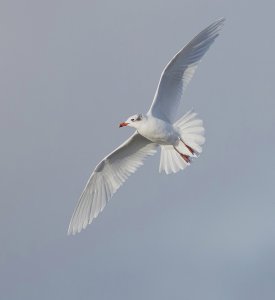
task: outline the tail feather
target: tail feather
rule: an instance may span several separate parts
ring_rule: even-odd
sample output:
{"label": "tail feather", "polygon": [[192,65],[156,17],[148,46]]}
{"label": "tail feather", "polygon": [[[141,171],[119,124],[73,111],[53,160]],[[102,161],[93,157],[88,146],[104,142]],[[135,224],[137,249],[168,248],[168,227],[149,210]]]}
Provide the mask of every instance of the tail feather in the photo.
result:
{"label": "tail feather", "polygon": [[[178,152],[182,154],[192,158],[197,157],[196,153],[197,154],[202,153],[202,145],[205,141],[203,124],[202,120],[196,118],[197,114],[191,111],[190,111],[173,124],[177,129],[179,133],[179,141],[177,145],[175,145],[176,151],[173,146],[163,145],[161,147],[161,154],[159,170],[160,172],[164,171],[166,174],[175,173],[183,169],[189,165],[188,161],[184,160]],[[192,151],[194,149],[195,153]],[[191,148],[191,150],[187,148]]]}
{"label": "tail feather", "polygon": [[160,159],[159,172],[163,171],[167,174],[179,172],[177,171],[182,170],[188,165],[186,163],[175,150],[172,146],[161,146],[161,155]]}
{"label": "tail feather", "polygon": [[204,132],[203,121],[197,118],[196,119],[197,114],[191,111],[189,111],[181,118],[177,121],[176,121],[174,125],[178,130],[183,141],[197,152],[200,153],[202,152],[202,148],[201,145],[203,145],[205,141]]}

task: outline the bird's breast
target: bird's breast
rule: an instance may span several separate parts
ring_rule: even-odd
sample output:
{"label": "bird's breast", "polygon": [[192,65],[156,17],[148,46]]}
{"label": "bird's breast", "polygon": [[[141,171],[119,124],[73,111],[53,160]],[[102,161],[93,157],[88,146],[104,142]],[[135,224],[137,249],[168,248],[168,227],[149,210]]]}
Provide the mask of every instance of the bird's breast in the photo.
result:
{"label": "bird's breast", "polygon": [[172,125],[161,120],[154,120],[149,122],[148,122],[138,129],[138,132],[143,136],[151,141],[155,143],[166,145],[174,145],[178,138],[178,134],[177,133]]}

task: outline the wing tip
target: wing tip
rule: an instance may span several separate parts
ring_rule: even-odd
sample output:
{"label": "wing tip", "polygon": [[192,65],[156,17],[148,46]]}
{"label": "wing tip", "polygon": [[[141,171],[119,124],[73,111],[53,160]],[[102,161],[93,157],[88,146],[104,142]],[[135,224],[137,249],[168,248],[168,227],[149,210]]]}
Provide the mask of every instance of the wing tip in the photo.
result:
{"label": "wing tip", "polygon": [[76,226],[78,225],[72,225],[70,224],[68,229],[67,232],[67,236],[74,235],[78,233],[79,233],[86,228],[88,224],[87,225],[83,224]]}
{"label": "wing tip", "polygon": [[222,29],[225,23],[226,19],[225,17],[220,17],[222,18],[219,18],[210,25],[209,27],[214,28],[211,30],[218,32]]}
{"label": "wing tip", "polygon": [[70,222],[67,232],[68,237],[70,235],[76,235],[74,234],[79,233],[86,228],[89,223],[89,222],[85,221],[87,222],[81,222],[80,224],[80,221],[74,218],[76,217],[73,215]]}
{"label": "wing tip", "polygon": [[225,24],[223,23],[227,20],[226,19],[225,17],[222,17],[218,18],[215,22],[215,23],[220,24]]}

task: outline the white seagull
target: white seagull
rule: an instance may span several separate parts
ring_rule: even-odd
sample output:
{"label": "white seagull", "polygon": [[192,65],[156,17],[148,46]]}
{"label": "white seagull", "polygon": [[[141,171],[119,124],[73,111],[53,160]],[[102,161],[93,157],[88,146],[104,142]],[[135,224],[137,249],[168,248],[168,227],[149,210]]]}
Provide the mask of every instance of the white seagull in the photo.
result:
{"label": "white seagull", "polygon": [[166,174],[175,173],[183,169],[190,164],[192,158],[196,157],[202,150],[201,145],[205,142],[203,125],[201,120],[196,118],[196,113],[188,111],[185,115],[175,122],[176,115],[181,99],[184,90],[190,81],[199,63],[203,56],[217,37],[224,23],[225,19],[219,19],[206,28],[197,35],[181,50],[172,59],[163,70],[152,104],[149,110],[146,114],[136,114],[130,117],[124,122],[120,123],[119,127],[128,126],[136,129],[135,133],[127,140],[115,150],[104,158],[96,167],[89,179],[74,211],[68,229],[68,234],[74,234],[79,232],[92,222],[104,208],[106,204],[109,200],[130,175],[136,171],[143,163],[146,158],[156,153],[159,146],[161,147],[161,156],[160,160],[159,171],[164,171]]}

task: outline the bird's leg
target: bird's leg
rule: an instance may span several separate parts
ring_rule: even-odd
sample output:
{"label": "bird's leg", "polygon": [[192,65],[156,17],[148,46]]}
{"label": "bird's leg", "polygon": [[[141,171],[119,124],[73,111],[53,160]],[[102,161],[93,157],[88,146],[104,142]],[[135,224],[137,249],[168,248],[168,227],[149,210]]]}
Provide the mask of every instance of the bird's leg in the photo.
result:
{"label": "bird's leg", "polygon": [[177,150],[175,146],[173,146],[174,148],[184,160],[187,164],[190,164],[191,160],[190,161],[190,156],[189,156],[185,154],[183,154]]}
{"label": "bird's leg", "polygon": [[194,154],[197,155],[196,151],[185,143],[182,139],[181,137],[180,140],[192,154],[193,156]]}

